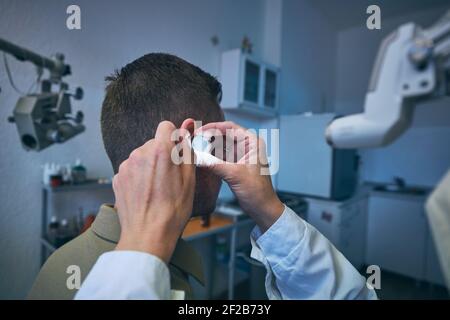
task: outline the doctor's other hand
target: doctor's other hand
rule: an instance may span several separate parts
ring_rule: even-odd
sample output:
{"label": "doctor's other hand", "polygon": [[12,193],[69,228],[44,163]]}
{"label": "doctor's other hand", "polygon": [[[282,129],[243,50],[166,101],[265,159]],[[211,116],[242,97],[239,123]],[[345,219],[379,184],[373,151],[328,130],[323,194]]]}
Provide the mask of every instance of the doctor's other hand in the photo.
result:
{"label": "doctor's other hand", "polygon": [[[191,214],[195,188],[195,167],[191,164],[175,164],[171,157],[175,144],[171,139],[171,135],[176,128],[170,121],[164,121],[159,124],[154,138],[132,152],[127,160],[123,162],[113,180],[113,187],[116,201],[115,206],[118,212],[121,228],[120,239],[115,250],[123,250],[142,251],[155,255],[167,263],[171,258],[177,242]],[[183,153],[191,151],[186,139],[181,139],[179,146]]]}
{"label": "doctor's other hand", "polygon": [[209,165],[207,168],[223,179],[229,186],[237,198],[242,209],[253,219],[263,232],[269,229],[276,220],[280,217],[284,210],[284,205],[279,199],[273,188],[267,160],[265,141],[252,132],[230,121],[226,121],[207,124],[197,129],[194,134],[201,134],[208,137],[215,136],[212,144],[214,148],[215,156],[222,160],[220,163]]}

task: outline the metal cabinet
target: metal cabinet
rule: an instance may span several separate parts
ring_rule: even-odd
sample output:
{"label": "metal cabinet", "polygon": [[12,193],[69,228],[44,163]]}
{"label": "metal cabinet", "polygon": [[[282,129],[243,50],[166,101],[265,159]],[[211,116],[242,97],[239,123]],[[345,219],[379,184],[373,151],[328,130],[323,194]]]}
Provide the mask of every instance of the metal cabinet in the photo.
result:
{"label": "metal cabinet", "polygon": [[280,190],[298,193],[313,197],[318,197],[336,200],[347,199],[354,195],[357,178],[357,159],[355,150],[337,150],[330,147],[323,138],[326,127],[336,115],[329,113],[317,115],[292,115],[280,116],[280,163],[277,188]]}
{"label": "metal cabinet", "polygon": [[363,196],[358,196],[346,201],[334,201],[311,198],[304,199],[308,202],[308,222],[312,225],[333,243],[338,250],[357,268],[363,267],[365,260],[365,243],[366,225],[367,197]]}
{"label": "metal cabinet", "polygon": [[438,258],[433,238],[429,231],[432,231],[428,228],[429,232],[426,245],[427,250],[427,254],[425,270],[425,280],[433,284],[441,285],[442,286],[446,286],[445,281],[440,264]]}
{"label": "metal cabinet", "polygon": [[377,265],[382,269],[405,275],[418,279],[423,279],[425,272],[427,230],[426,221],[426,217],[424,213],[424,197],[394,195],[381,193],[372,193],[369,199],[368,214],[366,263],[369,265]]}
{"label": "metal cabinet", "polygon": [[445,282],[436,252],[435,246],[428,223],[424,207],[426,196],[419,196],[404,194],[393,194],[385,192],[374,192],[369,196],[367,235],[366,264],[375,264],[386,270],[412,277],[418,280],[423,280],[433,284],[445,286]]}

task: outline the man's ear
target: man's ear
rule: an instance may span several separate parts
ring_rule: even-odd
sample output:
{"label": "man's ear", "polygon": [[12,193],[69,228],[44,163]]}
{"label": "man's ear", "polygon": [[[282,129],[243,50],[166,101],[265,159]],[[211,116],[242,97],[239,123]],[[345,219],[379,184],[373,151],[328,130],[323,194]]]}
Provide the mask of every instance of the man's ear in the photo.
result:
{"label": "man's ear", "polygon": [[195,120],[191,118],[189,118],[184,120],[181,126],[181,130],[182,129],[188,130],[191,135],[192,136],[194,132],[195,128]]}

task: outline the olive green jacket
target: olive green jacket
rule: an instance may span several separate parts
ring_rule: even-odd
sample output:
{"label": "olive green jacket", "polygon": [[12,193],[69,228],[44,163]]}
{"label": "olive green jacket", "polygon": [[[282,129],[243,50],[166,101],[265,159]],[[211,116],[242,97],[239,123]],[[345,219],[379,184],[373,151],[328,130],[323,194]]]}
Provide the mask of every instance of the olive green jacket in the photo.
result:
{"label": "olive green jacket", "polygon": [[[91,227],[82,234],[55,251],[48,259],[40,271],[28,296],[28,299],[73,299],[78,289],[69,289],[67,285],[67,280],[72,274],[68,269],[69,266],[74,265],[79,266],[81,273],[81,281],[85,281],[84,280],[100,255],[106,252],[114,250],[120,235],[120,226],[118,216],[114,208],[108,205],[102,205],[94,222]],[[203,267],[201,258],[197,251],[190,245],[180,238],[168,267],[170,272],[171,279],[171,290],[184,290],[186,299],[192,299],[192,289],[188,280],[190,275],[202,284],[204,283]]]}

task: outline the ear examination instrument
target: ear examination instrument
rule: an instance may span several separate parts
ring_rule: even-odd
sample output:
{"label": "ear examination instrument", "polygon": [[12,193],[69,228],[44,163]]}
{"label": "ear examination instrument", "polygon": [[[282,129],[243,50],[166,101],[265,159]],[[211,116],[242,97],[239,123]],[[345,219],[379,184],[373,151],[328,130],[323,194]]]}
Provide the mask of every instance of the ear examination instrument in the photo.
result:
{"label": "ear examination instrument", "polygon": [[199,167],[205,167],[213,165],[223,161],[212,155],[213,146],[208,137],[203,135],[197,135],[190,139],[189,138],[190,145],[194,152],[196,157],[195,164]]}

